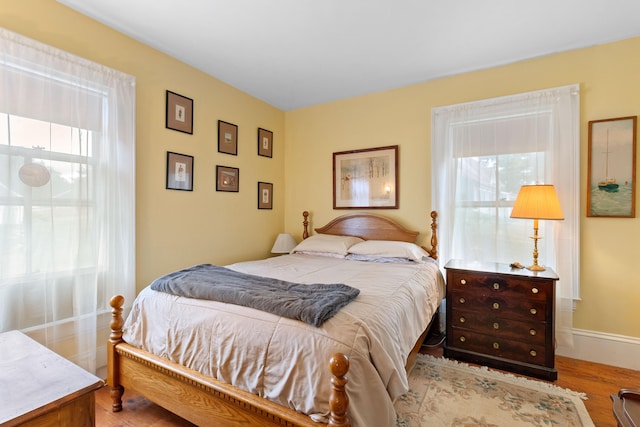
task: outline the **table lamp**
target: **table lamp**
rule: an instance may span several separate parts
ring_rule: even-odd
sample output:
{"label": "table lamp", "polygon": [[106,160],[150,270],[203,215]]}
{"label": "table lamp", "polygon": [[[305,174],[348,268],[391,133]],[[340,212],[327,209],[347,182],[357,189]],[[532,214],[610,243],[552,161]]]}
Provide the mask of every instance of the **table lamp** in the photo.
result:
{"label": "table lamp", "polygon": [[526,268],[532,271],[545,271],[545,267],[538,265],[538,256],[537,241],[541,238],[538,234],[538,220],[560,220],[564,219],[560,204],[554,186],[541,184],[543,185],[523,185],[520,189],[510,216],[512,218],[534,219],[534,235],[530,237],[534,240],[533,265]]}
{"label": "table lamp", "polygon": [[278,235],[278,236],[271,250],[271,253],[280,254],[289,253],[297,244],[291,234],[286,233],[282,233]]}

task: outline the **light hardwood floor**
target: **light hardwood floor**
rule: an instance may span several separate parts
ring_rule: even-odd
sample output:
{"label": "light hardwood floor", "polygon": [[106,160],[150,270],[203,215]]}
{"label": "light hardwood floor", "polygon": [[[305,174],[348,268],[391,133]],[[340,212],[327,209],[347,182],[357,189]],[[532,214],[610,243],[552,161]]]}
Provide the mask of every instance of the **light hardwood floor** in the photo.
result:
{"label": "light hardwood floor", "polygon": [[[586,393],[588,398],[584,403],[596,427],[616,427],[616,423],[612,415],[610,394],[615,393],[622,388],[640,388],[640,371],[635,371],[557,356],[556,361],[556,367],[558,371],[558,379],[554,384],[560,387]],[[123,412],[111,413],[111,401],[109,395],[109,391],[106,387],[96,392],[96,425],[102,427],[151,427],[194,426],[192,424],[150,402],[132,390],[127,390],[124,395]],[[420,352],[442,357],[442,348],[424,348]]]}

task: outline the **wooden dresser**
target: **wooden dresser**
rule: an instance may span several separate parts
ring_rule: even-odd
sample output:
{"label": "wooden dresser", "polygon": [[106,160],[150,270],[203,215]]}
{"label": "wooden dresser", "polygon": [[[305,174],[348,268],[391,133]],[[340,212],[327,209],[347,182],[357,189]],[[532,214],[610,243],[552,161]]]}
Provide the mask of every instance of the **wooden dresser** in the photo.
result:
{"label": "wooden dresser", "polygon": [[0,334],[0,427],[23,426],[41,427],[48,426],[87,427],[95,425],[95,404],[94,391],[105,385],[102,380],[55,353],[18,331],[10,331]]}
{"label": "wooden dresser", "polygon": [[512,268],[507,264],[452,260],[445,265],[447,280],[446,311],[446,331],[447,335],[444,353],[447,357],[548,380],[556,380],[554,324],[555,298],[555,282],[559,279],[551,268],[541,272],[533,272],[526,269]]}

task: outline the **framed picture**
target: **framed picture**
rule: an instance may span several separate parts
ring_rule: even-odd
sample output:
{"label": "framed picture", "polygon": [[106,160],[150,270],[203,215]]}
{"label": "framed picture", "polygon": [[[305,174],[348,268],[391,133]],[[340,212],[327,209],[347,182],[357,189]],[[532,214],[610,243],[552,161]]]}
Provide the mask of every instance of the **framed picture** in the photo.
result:
{"label": "framed picture", "polygon": [[193,134],[193,100],[191,99],[167,90],[166,93],[166,128],[190,134]]}
{"label": "framed picture", "polygon": [[172,152],[167,152],[166,183],[166,189],[189,191],[193,191],[193,182],[194,160],[193,156],[186,155]]}
{"label": "framed picture", "polygon": [[258,128],[258,155],[272,158],[273,142],[273,133],[265,129]]}
{"label": "framed picture", "polygon": [[239,169],[237,168],[216,165],[216,174],[217,178],[216,183],[216,191],[233,192],[239,192]]}
{"label": "framed picture", "polygon": [[258,182],[258,209],[272,209],[273,205],[273,184],[264,182]]}
{"label": "framed picture", "polygon": [[637,116],[630,116],[618,118],[590,121],[588,132],[588,168],[587,217],[610,217],[635,218],[636,168],[636,138]]}
{"label": "framed picture", "polygon": [[374,148],[339,152],[333,153],[333,209],[386,208],[398,209],[398,145]]}
{"label": "framed picture", "polygon": [[218,119],[218,152],[235,155],[237,156],[238,126]]}

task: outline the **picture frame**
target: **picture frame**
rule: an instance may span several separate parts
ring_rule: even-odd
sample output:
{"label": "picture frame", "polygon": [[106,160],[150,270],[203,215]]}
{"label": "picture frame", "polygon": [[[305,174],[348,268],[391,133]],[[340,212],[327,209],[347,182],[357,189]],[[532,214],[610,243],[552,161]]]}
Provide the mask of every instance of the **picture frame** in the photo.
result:
{"label": "picture frame", "polygon": [[273,132],[262,128],[258,128],[258,155],[271,158],[273,151]]}
{"label": "picture frame", "polygon": [[239,168],[217,165],[216,168],[216,191],[227,192],[239,192]]}
{"label": "picture frame", "polygon": [[192,156],[173,152],[167,152],[166,167],[166,189],[186,191],[193,191],[194,156]]}
{"label": "picture frame", "polygon": [[273,209],[273,184],[265,182],[258,182],[258,209]]}
{"label": "picture frame", "polygon": [[193,112],[194,104],[192,99],[191,99],[168,90],[166,92],[166,120],[165,124],[166,128],[189,134],[193,134]]}
{"label": "picture frame", "polygon": [[588,142],[587,217],[635,218],[637,116],[588,121]]}
{"label": "picture frame", "polygon": [[218,120],[218,152],[233,155],[237,155],[238,151],[238,126],[234,124],[220,120]]}
{"label": "picture frame", "polygon": [[333,209],[398,209],[399,204],[398,173],[398,145],[346,151],[333,153]]}

